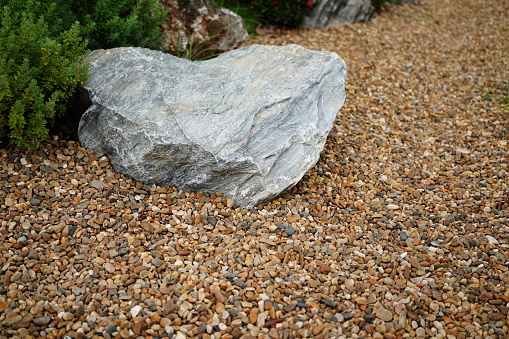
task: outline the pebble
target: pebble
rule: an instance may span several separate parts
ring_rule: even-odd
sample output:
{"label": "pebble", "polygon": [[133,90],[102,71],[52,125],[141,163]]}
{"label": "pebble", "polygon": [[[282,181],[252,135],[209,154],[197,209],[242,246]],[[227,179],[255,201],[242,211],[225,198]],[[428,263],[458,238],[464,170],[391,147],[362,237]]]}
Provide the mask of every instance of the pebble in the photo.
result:
{"label": "pebble", "polygon": [[245,288],[246,286],[245,282],[243,280],[239,279],[233,279],[233,283],[237,286],[241,288]]}
{"label": "pebble", "polygon": [[3,320],[3,325],[6,326],[11,326],[15,324],[20,322],[22,320],[22,316],[16,315],[17,316],[10,317]]}
{"label": "pebble", "polygon": [[284,228],[285,233],[289,236],[293,236],[291,235],[295,234],[295,229],[293,227],[289,226],[288,226]]}
{"label": "pebble", "polygon": [[38,326],[44,326],[50,323],[52,319],[49,317],[45,316],[43,317],[35,318],[33,319],[33,323]]}
{"label": "pebble", "polygon": [[392,320],[393,319],[393,315],[391,311],[390,311],[385,308],[381,307],[376,310],[376,317],[386,322],[388,322]]}

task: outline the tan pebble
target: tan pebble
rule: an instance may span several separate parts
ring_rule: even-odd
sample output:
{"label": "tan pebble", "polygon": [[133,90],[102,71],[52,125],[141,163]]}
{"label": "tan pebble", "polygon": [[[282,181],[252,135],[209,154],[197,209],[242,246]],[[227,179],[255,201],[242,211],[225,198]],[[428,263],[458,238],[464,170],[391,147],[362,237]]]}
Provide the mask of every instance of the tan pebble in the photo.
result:
{"label": "tan pebble", "polygon": [[249,320],[251,324],[255,324],[257,322],[259,310],[258,308],[252,308],[249,315]]}
{"label": "tan pebble", "polygon": [[22,320],[22,316],[18,315],[17,315],[10,317],[6,318],[3,322],[3,325],[7,326],[11,326],[21,321]]}
{"label": "tan pebble", "polygon": [[134,323],[136,324],[132,325],[132,330],[135,335],[140,335],[143,327],[143,323]]}
{"label": "tan pebble", "polygon": [[161,318],[158,312],[155,312],[151,314],[150,317],[153,323],[158,323],[156,324],[160,323]]}
{"label": "tan pebble", "polygon": [[240,319],[236,319],[232,321],[230,325],[233,328],[238,328],[242,326],[242,321]]}
{"label": "tan pebble", "polygon": [[375,313],[375,314],[378,318],[387,322],[392,320],[393,317],[392,312],[382,307],[378,309],[377,309]]}
{"label": "tan pebble", "polygon": [[274,339],[278,339],[279,338],[279,334],[277,328],[273,327],[269,332],[269,337]]}
{"label": "tan pebble", "polygon": [[122,338],[126,339],[130,337],[129,330],[125,329],[121,329],[119,333]]}
{"label": "tan pebble", "polygon": [[149,269],[147,266],[145,266],[141,265],[143,266],[138,266],[133,269],[133,271],[135,274],[139,274],[140,272],[145,271]]}
{"label": "tan pebble", "polygon": [[99,265],[103,265],[105,262],[105,260],[103,258],[99,257],[96,258],[92,261],[96,263]]}
{"label": "tan pebble", "polygon": [[408,261],[412,267],[417,268],[419,268],[421,266],[419,260],[414,257],[410,257],[409,259],[408,257]]}
{"label": "tan pebble", "polygon": [[107,271],[110,273],[114,273],[115,271],[115,267],[110,263],[106,263],[104,267],[106,270]]}
{"label": "tan pebble", "polygon": [[8,303],[4,302],[0,302],[0,313],[2,313],[7,309],[8,305]]}
{"label": "tan pebble", "polygon": [[417,327],[415,334],[416,332],[416,337],[420,338],[425,336],[426,334],[426,332],[424,328],[420,327],[418,329]]}
{"label": "tan pebble", "polygon": [[223,313],[221,312],[225,311],[225,307],[223,303],[220,302],[216,304],[215,309],[216,313]]}
{"label": "tan pebble", "polygon": [[255,327],[251,328],[250,333],[253,337],[258,337],[259,332],[260,334],[260,329],[258,327],[254,326]]}
{"label": "tan pebble", "polygon": [[169,318],[161,318],[160,323],[159,323],[161,327],[166,328],[164,327],[169,326],[173,323],[172,322]]}
{"label": "tan pebble", "polygon": [[74,317],[74,315],[73,314],[69,312],[65,312],[62,317],[63,320],[69,321],[73,319]]}
{"label": "tan pebble", "polygon": [[312,332],[314,336],[315,334],[315,336],[321,333],[325,326],[325,325],[322,324],[322,325],[317,326],[313,327]]}

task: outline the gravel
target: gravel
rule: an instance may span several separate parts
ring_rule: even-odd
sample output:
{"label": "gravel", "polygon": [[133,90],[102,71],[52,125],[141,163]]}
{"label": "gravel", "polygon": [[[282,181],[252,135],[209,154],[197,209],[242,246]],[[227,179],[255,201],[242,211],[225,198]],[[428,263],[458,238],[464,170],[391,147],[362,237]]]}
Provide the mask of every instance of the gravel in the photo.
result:
{"label": "gravel", "polygon": [[311,49],[336,51],[348,64],[347,100],[336,121],[319,163],[292,189],[279,198],[247,211],[219,194],[180,191],[171,187],[146,186],[114,172],[107,158],[99,158],[73,141],[50,140],[37,152],[13,147],[0,150],[0,300],[0,338],[312,338],[483,338],[508,337],[509,288],[509,180],[508,159],[509,120],[497,100],[482,98],[490,90],[493,97],[502,97],[509,78],[509,37],[498,25],[508,26],[508,1],[422,0],[420,5],[390,5],[368,23],[312,31],[296,30],[253,38],[248,43],[279,44],[297,43]]}

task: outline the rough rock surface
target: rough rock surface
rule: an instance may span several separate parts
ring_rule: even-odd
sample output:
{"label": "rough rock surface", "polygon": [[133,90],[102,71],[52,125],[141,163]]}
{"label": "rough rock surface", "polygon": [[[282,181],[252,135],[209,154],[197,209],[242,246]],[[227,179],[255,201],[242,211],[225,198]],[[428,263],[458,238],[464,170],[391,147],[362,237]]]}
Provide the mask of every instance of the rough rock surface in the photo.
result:
{"label": "rough rock surface", "polygon": [[319,28],[332,27],[359,22],[368,21],[372,16],[375,11],[375,9],[369,0],[323,0],[314,7],[310,14],[306,17],[302,27],[313,29]]}
{"label": "rough rock surface", "polygon": [[221,192],[244,207],[251,207],[276,196],[296,184],[317,161],[333,122],[345,98],[344,84],[346,69],[344,62],[336,53],[311,51],[296,45],[281,47],[255,45],[226,53],[214,59],[198,62],[193,62],[156,51],[138,48],[123,48],[95,51],[86,59],[91,65],[85,89],[89,91],[92,104],[80,121],[79,138],[84,146],[109,156],[115,169],[144,183],[175,186],[181,189],[208,192]]}
{"label": "rough rock surface", "polygon": [[160,0],[164,7],[171,9],[166,21],[163,25],[163,35],[162,50],[168,51],[178,55],[185,55],[193,50],[197,53],[201,50],[208,50],[198,56],[198,58],[217,53],[221,53],[235,48],[248,38],[248,34],[245,28],[241,17],[227,9],[218,7],[208,0]]}

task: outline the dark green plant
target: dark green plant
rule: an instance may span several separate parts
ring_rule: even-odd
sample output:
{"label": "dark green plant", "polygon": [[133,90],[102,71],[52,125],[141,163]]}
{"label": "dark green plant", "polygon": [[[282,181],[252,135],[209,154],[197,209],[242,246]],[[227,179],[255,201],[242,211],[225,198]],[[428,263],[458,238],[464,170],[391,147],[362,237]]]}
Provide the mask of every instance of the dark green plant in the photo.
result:
{"label": "dark green plant", "polygon": [[249,6],[260,15],[259,20],[262,24],[273,24],[286,27],[298,27],[303,21],[305,17],[314,5],[316,1],[302,0],[243,0],[239,2]]}
{"label": "dark green plant", "polygon": [[256,26],[269,24],[287,27],[298,27],[303,21],[305,16],[317,2],[317,0],[312,1],[308,0],[220,0],[212,0],[216,5],[230,9],[242,17],[246,26],[246,29],[250,34],[255,33]]}
{"label": "dark green plant", "polygon": [[383,7],[388,1],[389,0],[371,0],[371,4],[377,9],[379,9]]}
{"label": "dark green plant", "polygon": [[13,0],[0,0],[0,5],[10,7],[13,12],[20,12],[30,6],[29,10],[33,13],[37,13],[45,17],[48,24],[48,29],[51,36],[62,33],[70,28],[77,21],[81,23],[82,36],[89,41],[90,49],[103,49],[117,47],[127,47],[131,46],[153,48],[157,48],[161,41],[160,28],[169,10],[164,10],[161,4],[156,0],[61,0],[29,1],[30,5],[27,5],[27,1]]}
{"label": "dark green plant", "polygon": [[[53,122],[55,117],[64,113],[66,101],[71,97],[77,85],[82,84],[86,78],[87,68],[82,62],[86,53],[86,43],[82,41],[78,23],[73,24],[70,28],[56,37],[52,36],[48,25],[43,16],[35,14],[29,11],[15,12],[9,7],[5,6],[2,11],[0,34],[0,137],[20,146],[35,148],[48,137],[48,128]],[[27,1],[27,5],[33,4],[36,9],[35,2]]]}
{"label": "dark green plant", "polygon": [[168,11],[163,10],[162,5],[156,0],[78,0],[58,0],[67,3],[71,3],[71,7],[76,15],[78,20],[84,25],[84,34],[89,40],[89,45],[92,49],[120,47],[136,47],[157,48],[161,40],[160,27],[167,15]]}

